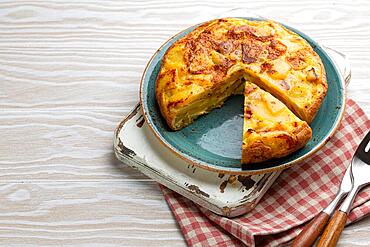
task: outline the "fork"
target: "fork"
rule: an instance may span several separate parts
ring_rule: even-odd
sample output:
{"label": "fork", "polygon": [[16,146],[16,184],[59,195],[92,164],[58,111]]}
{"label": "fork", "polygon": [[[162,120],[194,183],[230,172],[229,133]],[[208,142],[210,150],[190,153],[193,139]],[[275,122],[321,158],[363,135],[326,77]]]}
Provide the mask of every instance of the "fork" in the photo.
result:
{"label": "fork", "polygon": [[340,208],[334,214],[317,245],[319,247],[335,246],[346,223],[348,215],[351,209],[352,204],[358,192],[364,187],[370,183],[370,131],[369,131],[358,147],[354,156],[352,160],[352,164],[351,168],[353,179],[353,186],[347,197],[343,202]]}

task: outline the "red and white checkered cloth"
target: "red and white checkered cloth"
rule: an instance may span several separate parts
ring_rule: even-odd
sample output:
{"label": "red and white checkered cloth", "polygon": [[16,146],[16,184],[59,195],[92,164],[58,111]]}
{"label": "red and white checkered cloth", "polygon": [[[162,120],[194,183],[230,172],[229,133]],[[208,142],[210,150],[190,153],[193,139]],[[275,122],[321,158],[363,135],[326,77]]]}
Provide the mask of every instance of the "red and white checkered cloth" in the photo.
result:
{"label": "red and white checkered cloth", "polygon": [[[370,128],[370,121],[365,114],[354,101],[348,99],[346,113],[339,129],[327,144],[316,154],[301,164],[285,170],[263,197],[255,209],[245,215],[231,219],[217,215],[197,205],[178,194],[162,186],[160,186],[168,203],[174,215],[189,246],[240,246],[244,244],[250,246],[277,246],[292,240],[300,232],[304,225],[324,208],[334,198],[346,167],[349,163],[358,145]],[[367,187],[358,194],[349,217],[348,224],[358,220],[370,214],[370,187]]]}

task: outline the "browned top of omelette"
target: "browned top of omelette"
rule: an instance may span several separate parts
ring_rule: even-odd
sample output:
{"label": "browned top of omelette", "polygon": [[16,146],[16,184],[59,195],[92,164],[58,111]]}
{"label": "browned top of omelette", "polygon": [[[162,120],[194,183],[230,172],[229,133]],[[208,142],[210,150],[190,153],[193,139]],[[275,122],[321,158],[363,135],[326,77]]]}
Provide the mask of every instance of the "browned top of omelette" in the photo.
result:
{"label": "browned top of omelette", "polygon": [[[234,18],[226,18],[210,21],[200,26],[173,44],[168,50],[162,62],[156,85],[156,95],[162,114],[172,129],[179,129],[190,123],[193,118],[210,110],[206,105],[218,106],[223,102],[218,100],[228,89],[234,82],[242,77],[267,91],[284,103],[300,118],[310,123],[318,110],[327,90],[327,85],[324,67],[319,57],[308,43],[298,35],[279,24],[271,21],[252,21]],[[189,118],[189,121],[180,121],[179,118]],[[236,94],[240,87],[232,89]]]}

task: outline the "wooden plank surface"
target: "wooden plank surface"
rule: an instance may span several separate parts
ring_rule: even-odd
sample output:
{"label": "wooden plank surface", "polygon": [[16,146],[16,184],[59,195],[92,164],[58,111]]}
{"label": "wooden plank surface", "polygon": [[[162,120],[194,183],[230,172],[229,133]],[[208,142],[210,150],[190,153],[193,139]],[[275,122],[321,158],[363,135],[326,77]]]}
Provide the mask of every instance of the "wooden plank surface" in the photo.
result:
{"label": "wooden plank surface", "polygon": [[[136,171],[119,163],[114,157],[112,150],[113,130],[121,119],[138,101],[139,80],[148,60],[158,47],[171,36],[189,25],[220,16],[224,12],[236,7],[242,7],[260,15],[290,24],[320,42],[343,52],[350,57],[352,68],[352,81],[348,89],[348,96],[356,100],[370,116],[370,51],[369,47],[370,25],[370,1],[200,1],[186,0],[179,2],[153,1],[0,1],[0,242],[0,246],[89,246],[93,245],[116,246],[184,246],[185,242],[168,208],[155,183]],[[340,240],[339,246],[370,246],[370,217],[347,227]]]}

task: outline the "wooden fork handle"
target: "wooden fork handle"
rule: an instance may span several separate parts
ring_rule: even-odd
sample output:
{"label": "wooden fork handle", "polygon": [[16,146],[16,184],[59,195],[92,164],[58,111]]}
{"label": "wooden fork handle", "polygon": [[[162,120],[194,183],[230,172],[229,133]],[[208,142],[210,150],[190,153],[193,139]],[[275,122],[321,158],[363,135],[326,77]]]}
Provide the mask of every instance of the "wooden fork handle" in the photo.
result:
{"label": "wooden fork handle", "polygon": [[295,247],[309,247],[313,245],[316,239],[317,239],[324,229],[329,219],[329,215],[324,212],[320,212],[310,223],[308,223],[294,241],[292,246]]}
{"label": "wooden fork handle", "polygon": [[347,220],[347,215],[346,213],[339,210],[337,210],[334,214],[327,227],[326,227],[324,232],[321,238],[318,243],[317,247],[334,247],[339,239]]}

